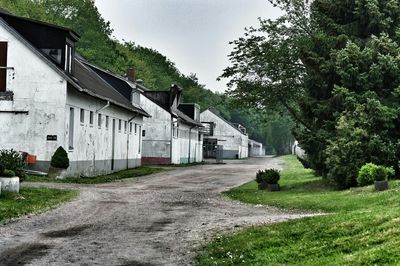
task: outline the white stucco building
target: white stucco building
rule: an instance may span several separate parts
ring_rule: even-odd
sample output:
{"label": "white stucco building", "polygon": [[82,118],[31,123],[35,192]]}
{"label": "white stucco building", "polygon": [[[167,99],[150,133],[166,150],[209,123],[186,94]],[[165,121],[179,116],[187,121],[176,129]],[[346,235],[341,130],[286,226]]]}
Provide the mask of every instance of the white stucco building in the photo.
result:
{"label": "white stucco building", "polygon": [[249,139],[249,157],[255,157],[264,156],[265,154],[265,148],[262,143],[258,142],[254,140]]}
{"label": "white stucco building", "polygon": [[170,90],[166,91],[149,91],[143,86],[138,83],[138,88],[143,93],[140,98],[140,104],[152,117],[144,118],[143,145],[143,151],[142,158],[143,164],[181,164],[199,162],[203,161],[203,153],[202,149],[203,143],[203,137],[199,130],[203,126],[200,122],[200,112],[198,104],[180,104],[181,99],[182,89],[175,85],[171,86]]}
{"label": "white stucco building", "polygon": [[204,138],[204,149],[203,153],[205,158],[216,158],[216,145],[223,145],[223,158],[228,159],[240,159],[248,157],[248,149],[249,141],[247,133],[245,128],[239,124],[235,124],[231,123],[225,119],[221,116],[218,110],[214,109],[206,109],[200,116],[201,122],[209,128],[208,133]]}
{"label": "white stucco building", "polygon": [[148,115],[142,108],[133,105],[111,85],[98,75],[80,59],[75,56],[75,43],[79,40],[79,35],[69,29],[15,16],[0,9],[0,149],[13,149],[37,156],[37,162],[29,167],[36,170],[47,171],[49,166],[51,157],[60,145],[67,151],[71,163],[67,173],[72,176],[88,176],[108,173],[141,165],[141,137],[132,130],[143,125],[143,117]]}

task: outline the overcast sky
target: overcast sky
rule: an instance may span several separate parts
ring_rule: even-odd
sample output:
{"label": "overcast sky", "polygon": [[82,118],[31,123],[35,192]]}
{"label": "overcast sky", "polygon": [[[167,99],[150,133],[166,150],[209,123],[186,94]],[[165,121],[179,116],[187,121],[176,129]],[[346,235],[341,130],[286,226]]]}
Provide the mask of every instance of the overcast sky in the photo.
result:
{"label": "overcast sky", "polygon": [[280,13],[270,5],[267,0],[112,0],[96,0],[96,4],[104,19],[111,22],[115,37],[120,40],[132,41],[143,46],[155,49],[169,58],[183,74],[196,73],[201,84],[205,84],[207,88],[216,91],[224,91],[226,87],[226,81],[217,82],[216,78],[222,74],[222,70],[229,65],[228,55],[233,48],[228,43],[243,35],[245,27],[258,25],[257,17],[268,18],[275,18]]}

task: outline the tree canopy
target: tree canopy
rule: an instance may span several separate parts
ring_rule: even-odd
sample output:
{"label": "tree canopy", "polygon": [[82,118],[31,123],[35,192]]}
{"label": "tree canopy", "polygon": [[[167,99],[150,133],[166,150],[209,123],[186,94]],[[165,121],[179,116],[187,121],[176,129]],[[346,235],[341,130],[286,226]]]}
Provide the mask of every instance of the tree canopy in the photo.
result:
{"label": "tree canopy", "polygon": [[290,114],[296,125],[293,130],[295,136],[306,151],[312,168],[335,183],[338,187],[343,188],[356,185],[357,170],[364,164],[370,162],[395,167],[398,172],[400,122],[399,117],[399,52],[400,1],[392,0],[340,0],[336,1],[320,0],[273,0],[272,3],[284,10],[284,15],[275,20],[261,19],[259,28],[250,28],[244,37],[234,41],[235,48],[229,57],[233,65],[225,69],[223,77],[230,78],[230,95],[245,106],[256,105],[260,110],[271,109],[279,110],[283,108]]}

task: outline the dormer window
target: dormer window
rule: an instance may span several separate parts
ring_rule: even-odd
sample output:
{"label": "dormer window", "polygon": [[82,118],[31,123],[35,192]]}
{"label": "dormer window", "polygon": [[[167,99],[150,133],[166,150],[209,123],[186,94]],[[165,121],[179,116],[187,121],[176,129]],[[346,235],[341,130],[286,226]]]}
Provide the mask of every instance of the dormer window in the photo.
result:
{"label": "dormer window", "polygon": [[48,56],[55,62],[59,65],[63,64],[62,63],[62,49],[42,49],[43,52]]}
{"label": "dormer window", "polygon": [[135,105],[140,105],[140,92],[138,91],[133,91],[132,94],[132,104]]}
{"label": "dormer window", "polygon": [[71,44],[67,43],[65,47],[65,71],[69,72],[67,73],[72,73],[73,55],[73,46]]}

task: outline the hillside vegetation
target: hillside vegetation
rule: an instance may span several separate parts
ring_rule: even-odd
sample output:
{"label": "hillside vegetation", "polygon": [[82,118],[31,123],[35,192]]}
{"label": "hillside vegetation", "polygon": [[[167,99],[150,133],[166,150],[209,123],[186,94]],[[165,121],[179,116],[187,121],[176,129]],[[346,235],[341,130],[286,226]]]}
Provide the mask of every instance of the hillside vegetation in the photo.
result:
{"label": "hillside vegetation", "polygon": [[[195,74],[185,75],[180,72],[172,61],[155,50],[143,47],[133,42],[119,42],[112,37],[113,30],[108,22],[104,20],[95,5],[94,0],[0,0],[0,6],[16,15],[27,17],[71,28],[81,36],[77,49],[79,53],[91,62],[101,67],[122,75],[126,73],[127,69],[133,66],[136,70],[137,79],[143,79],[146,87],[156,90],[168,89],[171,84],[177,84],[184,89],[184,101],[198,103],[203,111],[211,106],[219,109],[225,118],[237,123],[241,123],[248,128],[248,132],[251,138],[265,143],[267,137],[275,134],[271,130],[271,125],[261,122],[264,116],[249,110],[239,110],[226,95],[214,93],[199,82]],[[274,135],[291,137],[287,126],[284,130],[286,134],[279,133]],[[279,130],[282,130],[282,125],[280,125]]]}

